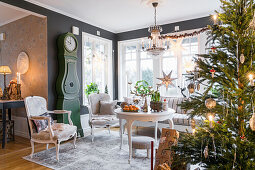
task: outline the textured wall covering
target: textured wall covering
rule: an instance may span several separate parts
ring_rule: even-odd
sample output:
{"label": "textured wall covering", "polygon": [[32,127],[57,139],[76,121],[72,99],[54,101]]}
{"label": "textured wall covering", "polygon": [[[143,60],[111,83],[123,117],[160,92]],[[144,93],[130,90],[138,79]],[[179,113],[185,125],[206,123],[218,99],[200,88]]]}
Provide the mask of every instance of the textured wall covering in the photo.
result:
{"label": "textured wall covering", "polygon": [[[28,54],[30,62],[28,72],[22,75],[21,74],[22,94],[23,98],[30,95],[38,95],[43,97],[48,98],[48,80],[47,57],[47,21],[45,18],[41,18],[34,16],[30,15],[0,27],[0,32],[4,32],[6,35],[6,40],[0,42],[0,46],[1,50],[0,55],[2,59],[0,57],[0,65],[9,65],[12,71],[12,74],[7,76],[7,83],[11,80],[16,80],[17,64],[17,58],[20,52],[24,51]],[[3,89],[3,77],[4,76],[0,75],[1,82],[0,85]]]}

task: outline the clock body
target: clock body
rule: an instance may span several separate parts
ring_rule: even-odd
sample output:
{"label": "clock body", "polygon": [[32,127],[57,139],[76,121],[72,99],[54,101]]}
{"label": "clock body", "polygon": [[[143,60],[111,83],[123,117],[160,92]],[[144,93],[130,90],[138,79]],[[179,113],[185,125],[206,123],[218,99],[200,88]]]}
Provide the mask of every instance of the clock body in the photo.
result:
{"label": "clock body", "polygon": [[[57,99],[57,109],[64,110],[70,110],[72,111],[71,118],[75,126],[77,126],[77,130],[79,135],[83,137],[83,131],[81,126],[80,117],[80,103],[79,96],[80,84],[77,73],[77,58],[78,60],[77,54],[78,42],[75,36],[71,33],[66,33],[61,35],[60,35],[57,42],[58,46],[58,68],[59,70],[57,79],[56,83]],[[68,123],[68,120],[67,115],[63,114],[65,115],[58,115],[57,120],[58,118],[58,122]]]}

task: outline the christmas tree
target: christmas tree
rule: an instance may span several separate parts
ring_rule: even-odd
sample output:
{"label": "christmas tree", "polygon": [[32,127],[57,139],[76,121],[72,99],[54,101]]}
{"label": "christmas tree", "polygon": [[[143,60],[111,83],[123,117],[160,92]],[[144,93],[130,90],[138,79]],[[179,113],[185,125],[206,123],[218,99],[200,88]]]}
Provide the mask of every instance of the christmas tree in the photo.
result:
{"label": "christmas tree", "polygon": [[[210,169],[255,169],[255,132],[251,129],[253,121],[250,120],[254,112],[254,100],[255,98],[254,89],[255,66],[253,61],[255,60],[255,37],[254,4],[253,0],[221,0],[221,10],[217,12],[218,19],[213,26],[209,26],[208,44],[211,44],[211,51],[207,54],[199,55],[196,61],[198,69],[198,71],[193,73],[199,75],[198,81],[205,86],[206,90],[202,93],[197,92],[181,105],[183,109],[188,110],[191,118],[198,116],[203,117],[204,120],[193,122],[193,127],[195,130],[193,134],[187,133],[181,134],[178,144],[175,148],[175,165],[186,163],[199,164],[204,167]],[[211,89],[218,90],[217,95],[211,93]]]}

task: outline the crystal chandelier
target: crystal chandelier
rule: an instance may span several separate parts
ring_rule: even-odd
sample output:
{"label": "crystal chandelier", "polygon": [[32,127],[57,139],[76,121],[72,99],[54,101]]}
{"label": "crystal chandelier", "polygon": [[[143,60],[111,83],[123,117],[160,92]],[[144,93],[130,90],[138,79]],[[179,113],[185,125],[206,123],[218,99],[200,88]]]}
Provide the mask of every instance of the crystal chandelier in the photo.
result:
{"label": "crystal chandelier", "polygon": [[162,56],[166,49],[164,47],[164,39],[160,34],[162,31],[162,27],[158,25],[157,26],[156,17],[157,12],[156,9],[158,5],[158,2],[153,2],[152,5],[153,6],[155,10],[155,14],[154,18],[155,22],[155,25],[149,27],[148,30],[151,34],[148,38],[149,38],[149,43],[148,48],[146,48],[144,47],[144,43],[142,43],[142,49],[148,53],[149,55],[156,56]]}

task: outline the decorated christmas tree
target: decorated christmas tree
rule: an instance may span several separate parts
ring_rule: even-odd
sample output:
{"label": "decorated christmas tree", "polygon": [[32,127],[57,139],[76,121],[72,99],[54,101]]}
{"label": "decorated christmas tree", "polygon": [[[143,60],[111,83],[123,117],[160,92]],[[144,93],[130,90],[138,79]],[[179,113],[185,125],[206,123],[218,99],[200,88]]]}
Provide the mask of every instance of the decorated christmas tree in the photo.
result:
{"label": "decorated christmas tree", "polygon": [[[255,89],[254,85],[255,71],[255,27],[254,12],[255,6],[253,0],[221,0],[221,10],[217,12],[217,21],[214,25],[209,27],[208,44],[212,47],[208,54],[199,55],[196,61],[198,70],[192,74],[198,75],[200,84],[204,85],[206,90],[202,93],[197,92],[182,104],[182,108],[188,110],[192,120],[193,134],[189,133],[181,134],[178,144],[175,148],[175,162],[174,166],[185,163],[199,164],[204,167],[210,169],[255,169],[255,132],[254,125],[255,117],[254,113]],[[219,93],[212,93],[212,88]],[[205,118],[200,120],[198,117]]]}

